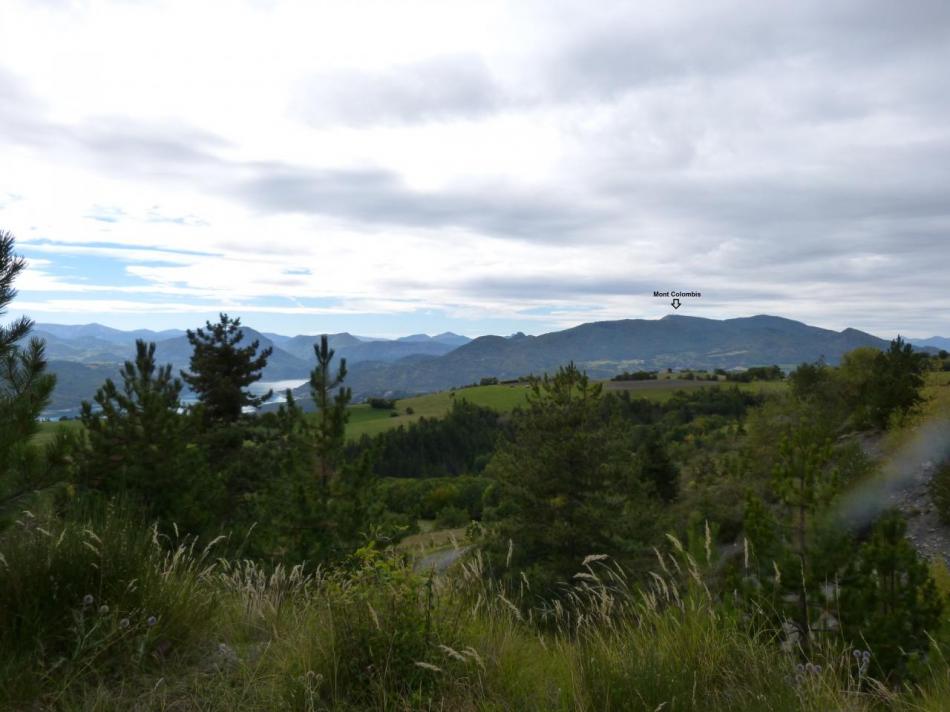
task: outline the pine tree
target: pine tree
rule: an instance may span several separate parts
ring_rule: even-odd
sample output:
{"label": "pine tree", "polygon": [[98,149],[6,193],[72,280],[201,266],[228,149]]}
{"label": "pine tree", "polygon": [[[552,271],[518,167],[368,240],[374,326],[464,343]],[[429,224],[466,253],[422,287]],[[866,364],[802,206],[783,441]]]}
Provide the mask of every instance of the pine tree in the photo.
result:
{"label": "pine tree", "polygon": [[[332,476],[342,462],[345,440],[345,429],[349,414],[347,408],[352,396],[350,389],[341,385],[347,374],[345,359],[341,359],[335,376],[331,376],[331,363],[335,353],[328,345],[328,336],[323,334],[319,347],[314,343],[314,348],[317,364],[311,373],[310,380],[311,395],[317,408],[317,414],[313,429],[313,433],[317,459],[317,469],[318,485],[321,496],[326,497]],[[339,389],[335,395],[331,392],[336,388]]]}
{"label": "pine tree", "polygon": [[913,350],[912,345],[904,342],[899,335],[890,345],[888,350],[879,354],[874,363],[873,377],[867,391],[868,407],[873,424],[884,429],[889,423],[892,413],[903,415],[913,410],[923,399],[920,392],[924,384],[923,372],[926,356]]}
{"label": "pine tree", "polygon": [[179,412],[182,382],[172,376],[171,364],[158,368],[155,361],[155,344],[137,340],[135,362],[127,361],[121,371],[122,387],[109,378],[94,396],[95,406],[87,401],[83,401],[81,417],[88,435],[89,447],[81,471],[81,481],[88,486],[109,493],[127,492],[139,496],[159,515],[182,514],[176,508],[195,473],[189,471],[184,458],[191,452],[187,448],[187,421]]}
{"label": "pine tree", "polygon": [[876,525],[869,540],[863,544],[844,574],[841,599],[842,629],[845,636],[857,646],[869,648],[879,674],[902,676],[907,672],[908,657],[926,652],[930,644],[927,632],[935,632],[939,626],[944,605],[928,567],[905,537],[906,523],[899,513],[894,512],[885,515]]}
{"label": "pine tree", "polygon": [[637,453],[637,460],[639,475],[645,482],[649,482],[660,499],[667,503],[671,502],[677,497],[679,489],[679,476],[676,468],[669,456],[658,434],[654,428],[650,428],[647,436]]}
{"label": "pine tree", "polygon": [[796,621],[803,647],[808,648],[811,632],[809,590],[812,586],[810,554],[808,535],[815,514],[830,501],[836,491],[838,483],[838,473],[833,464],[831,440],[816,427],[801,423],[780,441],[779,458],[774,473],[775,489],[789,513],[792,543],[790,548],[797,556],[798,569],[788,581],[793,581],[798,599]]}
{"label": "pine tree", "polygon": [[[43,341],[33,337],[25,346],[21,344],[29,335],[34,322],[24,316],[5,326],[0,325],[0,483],[5,491],[5,500],[17,496],[32,485],[31,479],[32,461],[30,440],[37,428],[37,419],[48,402],[55,384],[55,376],[47,373]],[[14,281],[26,266],[25,260],[14,253],[14,235],[0,230],[0,319],[4,315],[17,293],[13,286]]]}
{"label": "pine tree", "polygon": [[[602,418],[602,387],[589,381],[572,363],[552,376],[533,381],[525,407],[513,413],[511,439],[500,444],[484,474],[498,481],[498,487],[488,499],[496,504],[490,514],[497,522],[487,548],[499,568],[510,558],[508,573],[516,579],[521,568],[530,572],[533,591],[553,593],[559,580],[570,580],[588,554],[609,554],[627,558],[638,555],[644,542],[652,536],[655,523],[655,506],[648,496],[651,486],[639,479],[630,441]],[[509,540],[514,554],[508,556]]]}
{"label": "pine tree", "polygon": [[202,406],[202,416],[206,424],[223,423],[232,423],[238,420],[245,406],[257,407],[270,398],[271,392],[258,396],[253,395],[245,388],[259,380],[272,352],[272,348],[265,348],[258,353],[259,344],[257,340],[244,347],[238,346],[244,337],[239,318],[233,319],[222,313],[217,324],[206,322],[206,329],[188,330],[187,337],[194,349],[190,362],[190,373],[181,372],[182,378],[198,396]]}

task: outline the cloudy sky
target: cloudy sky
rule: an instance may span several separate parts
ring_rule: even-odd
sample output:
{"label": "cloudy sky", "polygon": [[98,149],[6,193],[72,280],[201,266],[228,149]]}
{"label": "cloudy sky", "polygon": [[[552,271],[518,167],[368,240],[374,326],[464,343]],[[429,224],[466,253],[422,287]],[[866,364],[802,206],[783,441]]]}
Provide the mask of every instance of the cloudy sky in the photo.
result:
{"label": "cloudy sky", "polygon": [[853,326],[881,336],[950,334],[950,4],[944,0],[605,2],[546,0],[280,2],[4,0],[0,7],[0,227],[13,232],[30,265],[12,310],[45,321],[156,328],[193,326],[225,309],[256,328],[290,334],[348,330],[359,334],[543,332],[592,320],[662,316],[672,310],[653,290],[700,290],[679,313],[718,318],[773,313],[836,329]]}

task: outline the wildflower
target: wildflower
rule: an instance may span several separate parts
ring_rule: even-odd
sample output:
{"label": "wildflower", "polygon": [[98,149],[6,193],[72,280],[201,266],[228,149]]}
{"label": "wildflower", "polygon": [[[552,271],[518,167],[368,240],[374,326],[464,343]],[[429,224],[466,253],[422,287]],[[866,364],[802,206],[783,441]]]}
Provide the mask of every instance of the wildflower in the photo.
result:
{"label": "wildflower", "polygon": [[110,609],[108,605],[102,604],[99,608],[99,614],[104,615],[108,614]]}
{"label": "wildflower", "polygon": [[130,623],[129,619],[127,618],[122,618],[119,622],[119,628],[123,630],[127,629],[129,627]]}
{"label": "wildflower", "polygon": [[90,594],[86,594],[83,598],[83,606],[88,607],[93,605],[95,598]]}
{"label": "wildflower", "polygon": [[157,618],[154,616],[149,616],[146,622],[149,627],[154,627],[157,623]]}

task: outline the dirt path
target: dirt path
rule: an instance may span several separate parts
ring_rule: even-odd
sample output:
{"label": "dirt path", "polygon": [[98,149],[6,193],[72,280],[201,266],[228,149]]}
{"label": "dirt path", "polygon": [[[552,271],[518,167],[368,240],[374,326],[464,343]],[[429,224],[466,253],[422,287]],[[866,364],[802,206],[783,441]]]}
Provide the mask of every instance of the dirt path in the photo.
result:
{"label": "dirt path", "polygon": [[941,558],[950,567],[950,528],[939,521],[936,510],[931,501],[928,489],[929,483],[936,469],[935,462],[927,461],[920,466],[913,480],[908,481],[905,486],[891,494],[889,500],[891,505],[903,513],[907,520],[907,537],[914,545],[920,554],[929,558]]}
{"label": "dirt path", "polygon": [[880,438],[868,438],[861,444],[866,454],[880,462],[879,474],[871,480],[858,486],[845,497],[841,505],[841,513],[845,519],[859,526],[869,524],[887,509],[895,508],[905,515],[907,522],[907,537],[921,554],[929,558],[940,558],[950,566],[950,527],[941,523],[930,497],[929,484],[939,464],[950,457],[950,419],[930,422],[920,427],[906,443],[888,456],[880,452]]}
{"label": "dirt path", "polygon": [[468,546],[439,550],[425,555],[416,560],[414,567],[417,571],[424,572],[432,571],[438,574],[444,573],[449,568],[465,554],[471,548]]}

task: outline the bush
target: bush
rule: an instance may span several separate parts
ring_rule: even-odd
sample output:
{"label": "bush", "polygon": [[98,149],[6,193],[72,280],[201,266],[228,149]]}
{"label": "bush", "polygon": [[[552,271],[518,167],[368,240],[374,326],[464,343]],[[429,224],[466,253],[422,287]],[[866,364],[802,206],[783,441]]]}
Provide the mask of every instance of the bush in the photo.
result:
{"label": "bush", "polygon": [[[352,573],[336,572],[320,582],[319,605],[302,607],[302,617],[294,626],[297,632],[280,642],[290,664],[278,673],[294,683],[289,690],[289,709],[389,709],[385,701],[399,699],[420,701],[431,697],[447,677],[441,672],[452,664],[439,649],[439,645],[449,645],[453,650],[459,647],[436,608],[429,581],[396,559],[389,558],[370,547],[357,552],[358,566]],[[414,703],[397,709],[418,708]]]}
{"label": "bush", "polygon": [[441,529],[461,527],[469,523],[470,519],[466,511],[454,506],[446,506],[441,509],[436,518],[436,527]]}
{"label": "bush", "polygon": [[389,410],[393,410],[396,406],[396,400],[374,397],[368,399],[367,402],[372,409]]}
{"label": "bush", "polygon": [[207,551],[196,550],[194,540],[170,549],[156,529],[146,529],[136,522],[136,513],[120,505],[87,502],[77,506],[63,519],[52,517],[40,520],[27,512],[0,540],[0,670],[6,671],[13,686],[5,692],[15,699],[31,693],[46,678],[66,680],[78,677],[95,663],[98,673],[146,663],[172,650],[180,650],[204,635],[216,599],[202,584]]}
{"label": "bush", "polygon": [[937,511],[940,521],[945,524],[950,524],[950,461],[947,461],[937,468],[929,484],[929,487],[931,499]]}
{"label": "bush", "polygon": [[614,376],[611,380],[614,381],[633,381],[656,380],[658,376],[658,373],[654,371],[642,371],[628,372],[625,371],[620,374]]}

